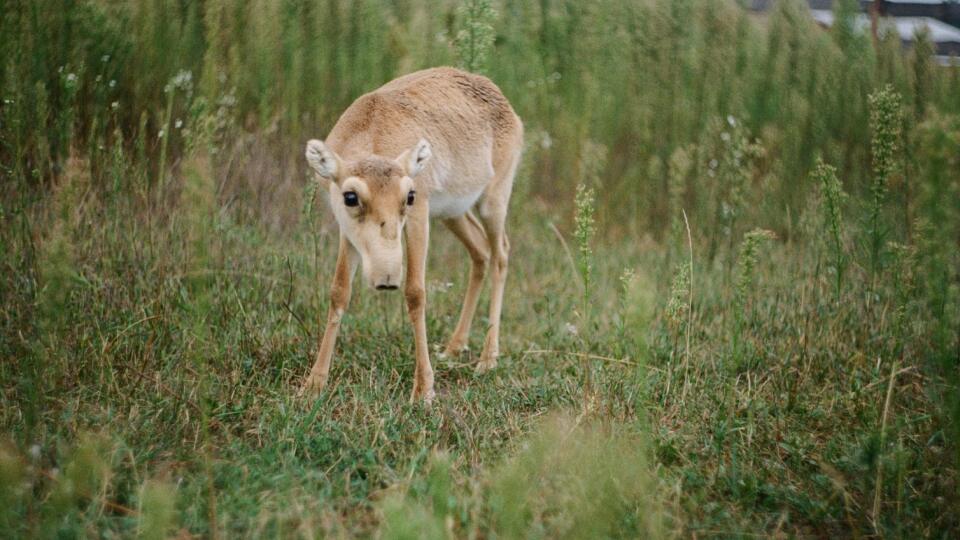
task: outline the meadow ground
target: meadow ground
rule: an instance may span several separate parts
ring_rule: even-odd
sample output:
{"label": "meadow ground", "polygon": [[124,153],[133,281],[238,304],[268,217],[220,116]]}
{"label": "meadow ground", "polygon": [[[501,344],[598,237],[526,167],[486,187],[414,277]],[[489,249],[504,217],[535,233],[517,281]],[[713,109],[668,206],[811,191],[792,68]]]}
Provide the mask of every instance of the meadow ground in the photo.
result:
{"label": "meadow ground", "polygon": [[[0,41],[14,53],[4,59],[0,199],[0,537],[379,537],[383,538],[950,537],[959,535],[960,329],[960,68],[934,68],[927,57],[838,27],[828,33],[814,26],[797,2],[785,2],[768,18],[757,18],[726,2],[558,3],[439,3],[158,2],[78,3],[62,10],[16,5],[0,25]],[[316,400],[295,396],[316,350],[338,234],[301,158],[304,139],[322,135],[349,100],[397,75],[422,66],[457,62],[485,72],[499,83],[527,125],[527,147],[508,221],[512,249],[498,369],[478,376],[472,370],[486,325],[483,296],[468,354],[443,360],[436,354],[456,324],[469,265],[460,243],[434,223],[428,265],[428,324],[438,395],[431,409],[408,401],[413,375],[413,345],[402,296],[357,287],[341,331],[329,386]]]}

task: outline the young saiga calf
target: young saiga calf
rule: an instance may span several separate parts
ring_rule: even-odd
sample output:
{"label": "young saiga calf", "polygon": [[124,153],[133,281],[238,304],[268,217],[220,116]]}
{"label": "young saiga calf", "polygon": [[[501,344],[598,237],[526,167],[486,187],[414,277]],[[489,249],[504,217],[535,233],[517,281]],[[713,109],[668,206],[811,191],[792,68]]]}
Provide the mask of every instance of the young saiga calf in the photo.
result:
{"label": "young saiga calf", "polygon": [[[510,250],[504,225],[515,172],[522,152],[523,124],[497,86],[486,78],[451,68],[434,68],[403,76],[356,100],[342,115],[324,142],[310,139],[306,147],[306,160],[329,193],[330,203],[340,229],[339,251],[332,283],[326,326],[315,362],[300,392],[319,392],[327,381],[340,323],[350,298],[352,278],[360,262],[364,282],[378,290],[395,290],[403,284],[408,312],[414,330],[416,367],[411,401],[421,399],[428,403],[434,398],[434,377],[429,358],[425,314],[425,266],[431,217],[440,219],[464,245],[472,261],[468,286],[458,324],[446,346],[444,354],[457,354],[467,348],[469,332],[488,264],[491,268],[490,325],[476,371],[483,371],[496,367],[502,302]],[[403,257],[407,267],[403,279]]]}

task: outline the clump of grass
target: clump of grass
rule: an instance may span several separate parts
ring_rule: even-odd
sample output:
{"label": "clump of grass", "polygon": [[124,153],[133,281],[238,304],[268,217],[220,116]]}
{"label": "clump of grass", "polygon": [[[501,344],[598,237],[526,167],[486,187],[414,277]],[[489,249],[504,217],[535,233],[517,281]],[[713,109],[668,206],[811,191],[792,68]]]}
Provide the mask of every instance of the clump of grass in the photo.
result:
{"label": "clump of grass", "polygon": [[[101,434],[82,433],[75,447],[64,456],[60,468],[56,468],[45,474],[37,470],[41,475],[52,477],[52,481],[49,486],[49,503],[44,510],[43,519],[39,526],[45,536],[56,532],[63,533],[62,524],[76,523],[75,519],[79,514],[95,515],[109,509],[129,514],[131,510],[110,501],[115,462],[117,455],[116,449],[109,439]],[[33,478],[34,482],[44,485],[40,478]]]}
{"label": "clump of grass", "polygon": [[27,472],[21,457],[14,446],[7,441],[0,441],[0,527],[8,533],[13,533],[22,525],[20,517],[21,505],[29,487],[27,480]]}
{"label": "clump of grass", "polygon": [[429,471],[426,481],[434,515],[442,522],[446,521],[456,509],[455,496],[453,492],[452,464],[450,455],[445,451],[432,454]]}
{"label": "clump of grass", "polygon": [[901,129],[901,96],[889,84],[869,95],[872,167],[873,176],[871,186],[871,197],[868,219],[868,243],[872,274],[875,276],[880,267],[883,247],[888,228],[883,220],[883,211],[886,200],[889,183],[900,167]]}
{"label": "clump of grass", "polygon": [[[169,482],[148,478],[136,493],[128,492],[132,481],[121,468],[121,446],[106,434],[82,432],[72,447],[63,448],[48,457],[39,444],[34,444],[26,454],[4,443],[0,445],[0,520],[4,533],[17,537],[34,537],[81,536],[91,530],[89,526],[111,516],[120,516],[135,524],[136,537],[151,539],[169,538],[177,519],[175,489]],[[42,497],[46,504],[28,520],[23,520],[21,512],[28,511],[34,496]],[[123,500],[137,499],[137,508],[128,507]]]}
{"label": "clump of grass", "polygon": [[581,182],[577,187],[575,198],[575,224],[574,235],[577,247],[577,267],[579,276],[583,285],[583,307],[585,316],[589,301],[593,270],[593,238],[596,231],[595,220],[594,189]]}
{"label": "clump of grass", "polygon": [[407,499],[401,494],[391,494],[384,502],[382,506],[383,520],[378,536],[386,540],[439,540],[447,538],[442,523],[432,514],[428,508]]}
{"label": "clump of grass", "polygon": [[690,268],[688,264],[684,263],[677,268],[671,284],[669,297],[666,308],[666,318],[671,328],[678,332],[686,325],[690,307],[689,298],[691,290]]}
{"label": "clump of grass", "polygon": [[450,530],[454,523],[453,513],[456,509],[457,493],[455,493],[451,473],[451,464],[449,455],[441,452],[432,454],[427,465],[428,470],[424,484],[424,492],[418,497],[398,492],[390,494],[381,505],[383,520],[380,526],[380,534],[382,538],[399,540],[432,539],[448,538]]}
{"label": "clump of grass", "polygon": [[[38,180],[48,176],[53,156],[50,142],[46,130],[38,130],[34,146],[36,154],[34,158],[34,168],[28,176]],[[35,120],[41,125],[46,126],[50,120],[51,113],[47,87],[43,81],[37,81],[33,87],[34,97],[36,105]],[[18,96],[17,104],[26,97]],[[54,141],[57,145],[62,141]]]}
{"label": "clump of grass", "polygon": [[317,194],[321,191],[319,183],[318,183],[312,179],[312,174],[310,174],[304,185],[303,206],[301,211],[304,222],[308,223],[312,223],[316,215],[317,199]]}
{"label": "clump of grass", "polygon": [[[594,308],[591,304],[591,291],[593,271],[593,244],[595,231],[594,206],[594,191],[584,183],[579,183],[575,196],[575,203],[576,207],[574,236],[577,244],[577,268],[583,288],[579,312],[583,330],[584,339],[589,339],[593,336],[595,319],[593,315]],[[584,383],[584,407],[589,408],[593,387],[593,367],[591,362],[585,362]]]}
{"label": "clump of grass", "polygon": [[754,172],[754,163],[763,153],[763,147],[758,141],[752,140],[748,128],[736,117],[730,115],[723,119],[715,118],[706,132],[704,143],[700,145],[701,159],[701,170],[705,171],[703,175],[711,188],[706,205],[712,209],[715,231],[711,236],[710,258],[715,255],[721,244],[726,243],[727,248],[732,249],[735,238],[739,231],[738,225],[744,216],[749,202],[750,182]]}
{"label": "clump of grass", "polygon": [[835,282],[835,292],[838,302],[841,294],[844,274],[847,261],[847,256],[844,248],[842,210],[846,195],[838,178],[834,167],[821,160],[817,161],[812,177],[818,184],[820,191],[821,219],[829,239],[828,243],[833,262],[836,277]]}
{"label": "clump of grass", "polygon": [[693,264],[691,251],[691,259],[678,267],[673,279],[665,312],[666,318],[673,337],[674,345],[671,350],[671,357],[677,348],[677,342],[681,335],[685,338],[683,353],[683,362],[682,366],[684,378],[683,393],[684,399],[686,394],[689,372],[691,328],[693,319],[692,307],[693,297],[692,278]]}
{"label": "clump of grass", "polygon": [[189,105],[193,95],[193,76],[189,70],[181,70],[167,82],[163,90],[167,98],[162,121],[156,134],[157,142],[160,148],[159,157],[159,169],[157,181],[158,187],[157,192],[161,197],[165,192],[165,188],[167,184],[167,177],[166,170],[168,153],[171,147],[171,141],[174,137],[174,128],[180,126],[175,126],[174,114],[178,95]]}
{"label": "clump of grass", "polygon": [[461,21],[462,28],[457,34],[455,43],[461,66],[468,71],[479,73],[483,71],[486,66],[487,59],[493,47],[496,34],[494,30],[493,23],[497,15],[490,0],[466,0],[461,5],[458,11]]}
{"label": "clump of grass", "polygon": [[539,422],[519,447],[518,451],[487,470],[482,481],[470,486],[457,486],[452,480],[452,464],[445,453],[436,453],[430,458],[426,478],[420,490],[394,490],[379,506],[383,518],[377,536],[390,539],[447,538],[466,532],[471,536],[483,532],[501,538],[528,538],[532,536],[555,538],[625,538],[629,537],[666,538],[664,503],[649,458],[650,449],[644,434],[631,426],[610,426],[563,414],[553,414]]}
{"label": "clump of grass", "polygon": [[607,154],[606,148],[592,141],[584,141],[581,147],[578,170],[580,181],[577,186],[574,199],[575,210],[574,221],[574,236],[577,247],[577,267],[579,276],[583,285],[583,316],[589,319],[587,311],[590,299],[590,292],[593,276],[593,246],[596,229],[596,201],[595,192],[592,186],[597,185],[601,171],[605,165]]}
{"label": "clump of grass", "polygon": [[71,155],[51,197],[51,214],[48,229],[41,243],[38,263],[41,289],[38,300],[42,328],[52,332],[61,324],[65,322],[70,311],[69,301],[71,292],[81,279],[75,265],[77,256],[75,247],[74,236],[83,225],[83,220],[87,213],[92,188],[89,162],[78,155]]}
{"label": "clump of grass", "polygon": [[668,197],[671,220],[670,230],[671,244],[676,245],[682,242],[685,237],[684,233],[683,206],[687,188],[688,177],[694,168],[695,163],[692,157],[696,152],[686,147],[678,147],[671,153],[668,165]]}
{"label": "clump of grass", "polygon": [[759,259],[759,249],[765,243],[776,238],[776,234],[769,230],[757,228],[746,233],[743,238],[738,255],[737,262],[739,268],[735,288],[735,302],[738,308],[738,313],[742,314],[747,307],[751,296],[751,288],[754,284],[754,277],[756,265]]}
{"label": "clump of grass", "polygon": [[932,72],[938,68],[934,61],[936,50],[928,27],[924,25],[915,28],[914,35],[914,41],[911,52],[912,74],[912,80],[914,99],[913,108],[914,116],[918,121],[923,118],[935,90],[931,84],[935,79]]}
{"label": "clump of grass", "polygon": [[59,90],[62,96],[62,106],[59,111],[59,118],[57,118],[57,148],[61,153],[65,149],[70,149],[74,147],[73,141],[77,127],[77,101],[82,82],[83,73],[82,69],[75,71],[66,66],[61,66],[59,73],[60,85]]}
{"label": "clump of grass", "polygon": [[653,319],[656,302],[656,286],[649,274],[644,271],[626,268],[620,276],[620,294],[619,298],[623,340],[624,342],[620,348],[627,355],[639,361],[643,359],[647,349],[647,341],[646,337]]}
{"label": "clump of grass", "polygon": [[902,348],[903,344],[907,342],[907,335],[909,325],[915,319],[909,315],[916,291],[918,270],[917,265],[918,252],[916,246],[893,242],[889,242],[887,248],[891,255],[890,280],[893,285],[894,315],[894,337],[897,347],[900,351],[897,356],[903,355]]}
{"label": "clump of grass", "polygon": [[759,258],[761,246],[767,242],[776,238],[775,234],[769,230],[757,228],[745,234],[739,250],[737,261],[738,271],[734,288],[734,327],[732,343],[734,365],[738,367],[742,366],[744,362],[743,339],[744,330],[748,320],[752,319],[752,309],[751,298],[755,297],[752,290],[755,285],[755,270]]}
{"label": "clump of grass", "polygon": [[142,484],[139,494],[139,503],[137,519],[137,536],[145,540],[162,540],[170,537],[173,528],[176,522],[176,492],[174,486],[164,480],[148,479]]}
{"label": "clump of grass", "polygon": [[491,525],[498,536],[505,538],[528,538],[532,536],[559,538],[590,538],[629,537],[660,538],[665,536],[663,504],[657,492],[657,483],[649,465],[647,444],[641,434],[624,430],[616,433],[604,427],[586,424],[565,416],[556,416],[542,423],[518,453],[494,471],[485,498],[489,507]]}

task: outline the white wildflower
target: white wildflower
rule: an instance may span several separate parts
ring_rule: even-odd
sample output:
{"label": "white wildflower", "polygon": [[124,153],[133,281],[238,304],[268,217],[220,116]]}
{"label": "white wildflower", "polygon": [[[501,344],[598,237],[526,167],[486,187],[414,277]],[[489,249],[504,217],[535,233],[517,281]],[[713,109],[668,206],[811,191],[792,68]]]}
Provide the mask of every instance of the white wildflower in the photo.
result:
{"label": "white wildflower", "polygon": [[553,143],[552,139],[548,132],[543,132],[542,138],[540,142],[541,148],[546,150],[551,148]]}
{"label": "white wildflower", "polygon": [[192,73],[188,70],[180,70],[168,83],[163,90],[168,93],[174,90],[179,90],[188,92],[188,93],[192,91]]}

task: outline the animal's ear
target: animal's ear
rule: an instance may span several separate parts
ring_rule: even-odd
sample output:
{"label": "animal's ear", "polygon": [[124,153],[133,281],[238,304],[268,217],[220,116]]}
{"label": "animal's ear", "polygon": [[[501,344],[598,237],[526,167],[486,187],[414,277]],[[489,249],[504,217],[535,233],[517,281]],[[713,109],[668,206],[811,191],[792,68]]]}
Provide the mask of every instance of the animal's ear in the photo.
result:
{"label": "animal's ear", "polygon": [[312,139],[307,142],[305,155],[309,164],[316,174],[325,179],[336,182],[342,167],[340,158],[328,147],[320,140]]}
{"label": "animal's ear", "polygon": [[402,153],[396,160],[403,166],[407,176],[413,178],[422,171],[426,163],[432,155],[430,144],[424,139],[420,139],[414,147]]}

